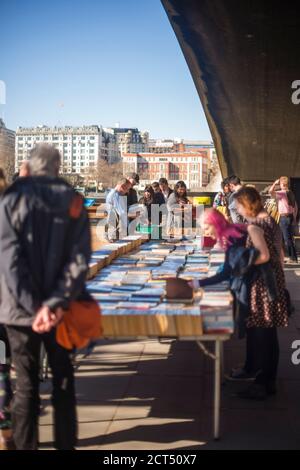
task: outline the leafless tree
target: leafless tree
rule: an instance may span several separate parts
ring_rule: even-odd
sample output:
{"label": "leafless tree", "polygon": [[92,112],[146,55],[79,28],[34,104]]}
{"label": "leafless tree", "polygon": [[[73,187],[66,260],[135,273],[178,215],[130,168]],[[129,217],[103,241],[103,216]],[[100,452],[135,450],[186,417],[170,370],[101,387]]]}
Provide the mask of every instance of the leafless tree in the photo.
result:
{"label": "leafless tree", "polygon": [[97,189],[101,184],[105,188],[114,187],[117,182],[123,174],[123,168],[121,162],[110,164],[104,159],[99,159],[97,165],[93,166],[87,167],[85,173],[85,183],[87,186],[91,184],[91,182],[95,182]]}

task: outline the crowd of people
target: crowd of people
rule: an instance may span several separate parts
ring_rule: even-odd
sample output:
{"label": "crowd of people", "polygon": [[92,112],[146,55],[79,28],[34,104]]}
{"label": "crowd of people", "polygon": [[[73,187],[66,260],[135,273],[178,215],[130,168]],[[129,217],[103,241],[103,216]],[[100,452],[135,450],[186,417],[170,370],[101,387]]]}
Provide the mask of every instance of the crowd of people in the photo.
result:
{"label": "crowd of people", "polygon": [[[120,179],[115,187],[108,192],[106,199],[106,208],[108,214],[106,228],[106,234],[107,240],[112,242],[128,234],[129,226],[130,222],[139,216],[143,215],[141,222],[147,224],[161,224],[163,212],[168,214],[167,220],[167,224],[170,232],[175,221],[172,218],[173,213],[171,208],[176,204],[185,204],[189,202],[187,196],[187,189],[184,181],[179,181],[173,191],[169,186],[167,179],[162,178],[145,187],[142,198],[138,198],[137,192],[133,187],[139,184],[139,175],[136,173],[130,173]],[[140,213],[143,207],[143,214]]]}
{"label": "crowd of people", "polygon": [[[6,184],[4,173],[0,171],[0,261],[1,265],[0,278],[1,293],[0,304],[0,340],[6,344],[6,364],[0,365],[0,430],[5,438],[6,447],[34,450],[38,448],[38,420],[40,411],[39,382],[40,348],[43,343],[47,353],[53,377],[54,445],[56,449],[75,449],[77,436],[76,404],[73,369],[68,350],[57,344],[55,330],[73,300],[89,300],[85,285],[91,251],[89,219],[81,197],[69,184],[59,177],[60,155],[56,148],[41,143],[31,151],[30,160],[25,164],[10,186]],[[216,196],[212,208],[205,211],[202,222],[206,235],[212,238],[224,249],[226,256],[222,270],[212,277],[189,282],[194,289],[228,280],[236,301],[235,316],[240,338],[246,337],[245,361],[243,367],[233,368],[229,375],[230,380],[253,380],[252,384],[239,394],[241,398],[263,400],[276,393],[276,383],[279,352],[277,328],[287,326],[290,309],[289,295],[286,288],[283,268],[285,243],[288,256],[296,263],[297,257],[293,235],[293,224],[297,217],[297,204],[286,177],[282,177],[270,187],[270,193],[277,200],[280,217],[279,224],[266,212],[260,195],[255,188],[242,185],[240,179],[234,175],[222,181],[222,189]],[[164,177],[145,188],[141,199],[134,187],[139,183],[139,175],[131,173],[120,179],[107,195],[108,217],[107,237],[111,240],[118,239],[123,228],[127,235],[128,220],[137,214],[130,209],[135,206],[145,207],[147,222],[152,223],[152,205],[165,206],[167,210],[168,224],[173,227],[191,216],[191,205],[184,181],[179,181],[172,190]],[[13,395],[10,379],[11,361],[14,365],[16,376],[15,390]]]}
{"label": "crowd of people", "polygon": [[240,398],[263,400],[276,393],[276,382],[279,357],[278,327],[287,327],[292,308],[289,293],[286,287],[283,267],[285,263],[298,263],[294,237],[294,227],[297,222],[298,210],[295,196],[289,188],[287,177],[282,177],[274,182],[269,189],[269,193],[277,202],[279,217],[279,225],[265,209],[261,196],[253,186],[243,186],[239,178],[234,175],[222,181],[222,190],[215,197],[212,209],[206,212],[203,220],[206,233],[219,242],[226,252],[226,258],[221,272],[212,277],[191,283],[196,288],[218,283],[226,279],[230,281],[231,290],[234,294],[236,303],[235,315],[240,337],[246,336],[246,348],[245,361],[242,367],[233,368],[228,378],[232,380],[254,380],[251,385],[239,393]]}
{"label": "crowd of people", "polygon": [[[283,175],[268,188],[268,193],[276,202],[278,214],[279,225],[282,232],[283,240],[283,245],[286,256],[285,262],[294,263],[298,262],[294,236],[299,219],[299,212],[295,196],[289,187],[289,178]],[[232,175],[221,182],[221,191],[217,193],[212,206],[222,213],[229,222],[236,223],[243,223],[246,221],[236,208],[237,203],[235,196],[238,191],[243,188],[239,177]]]}

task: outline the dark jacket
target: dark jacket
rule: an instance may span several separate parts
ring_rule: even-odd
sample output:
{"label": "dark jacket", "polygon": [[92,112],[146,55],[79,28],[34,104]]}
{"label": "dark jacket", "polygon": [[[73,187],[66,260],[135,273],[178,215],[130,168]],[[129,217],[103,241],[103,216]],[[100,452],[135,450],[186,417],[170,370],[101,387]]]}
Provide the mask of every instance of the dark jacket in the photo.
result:
{"label": "dark jacket", "polygon": [[253,248],[246,248],[242,245],[246,238],[237,241],[227,249],[224,263],[221,270],[215,275],[200,281],[200,286],[203,287],[219,283],[226,280],[230,281],[230,287],[239,302],[248,306],[249,298],[248,296],[249,292],[249,283],[251,279],[250,272],[251,274],[253,264],[258,254],[257,250]]}
{"label": "dark jacket", "polygon": [[165,204],[165,199],[163,194],[161,193],[163,192],[155,192],[154,195],[154,203],[157,204],[161,205]]}
{"label": "dark jacket", "polygon": [[234,293],[237,301],[247,307],[249,306],[249,297],[251,284],[259,277],[262,277],[266,286],[268,295],[269,301],[273,301],[277,299],[277,290],[276,281],[273,270],[269,262],[259,265],[254,265],[259,253],[255,248],[247,248],[239,244],[235,244],[230,246],[226,252],[225,261],[220,272],[213,276],[200,281],[200,286],[203,287],[219,283],[226,280],[230,280],[230,288]]}
{"label": "dark jacket", "polygon": [[139,200],[139,204],[144,205],[146,207],[147,211],[148,218],[148,222],[151,223],[151,207],[154,203],[153,200],[150,202],[146,201],[144,197]]}
{"label": "dark jacket", "polygon": [[4,324],[26,326],[30,326],[37,311],[42,305],[47,305],[53,310],[58,307],[67,308],[70,301],[84,295],[85,289],[85,282],[90,256],[90,231],[87,213],[83,206],[81,197],[63,180],[59,178],[37,177],[19,178],[5,193],[0,204],[0,261],[1,269],[0,274],[1,289],[0,312],[0,322]]}
{"label": "dark jacket", "polygon": [[127,206],[128,208],[133,205],[138,203],[138,198],[136,190],[132,188],[130,188],[127,195]]}
{"label": "dark jacket", "polygon": [[238,240],[227,249],[224,263],[220,272],[215,275],[200,281],[200,286],[203,287],[219,283],[226,280],[230,280],[230,289],[234,294],[238,307],[238,314],[237,323],[239,327],[239,335],[242,339],[245,333],[246,319],[249,313],[250,293],[251,287],[254,281],[259,277],[263,278],[267,291],[269,301],[277,300],[277,292],[276,279],[271,265],[269,262],[259,265],[254,265],[259,253],[254,247],[245,248],[246,236]]}

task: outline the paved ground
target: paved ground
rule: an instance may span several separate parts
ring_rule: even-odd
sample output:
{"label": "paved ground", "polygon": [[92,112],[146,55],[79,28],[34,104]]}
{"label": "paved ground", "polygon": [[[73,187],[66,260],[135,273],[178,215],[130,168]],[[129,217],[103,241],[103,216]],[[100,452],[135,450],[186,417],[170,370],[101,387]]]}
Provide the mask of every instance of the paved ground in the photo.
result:
{"label": "paved ground", "polygon": [[[234,395],[244,385],[227,383],[223,386],[221,419],[222,439],[218,442],[212,441],[212,404],[213,394],[212,365],[193,342],[169,342],[161,343],[154,341],[130,342],[100,342],[88,358],[79,357],[76,376],[79,422],[79,449],[125,450],[210,449],[300,449],[300,367],[291,363],[291,343],[300,337],[300,270],[287,269],[287,279],[296,310],[288,328],[280,331],[281,355],[279,373],[279,394],[265,402],[250,402],[239,399]],[[40,422],[40,438],[42,448],[50,448],[52,439],[51,411],[49,400],[50,382],[42,384],[44,410]],[[227,369],[243,361],[244,343],[233,338],[227,345],[225,352],[225,365]]]}

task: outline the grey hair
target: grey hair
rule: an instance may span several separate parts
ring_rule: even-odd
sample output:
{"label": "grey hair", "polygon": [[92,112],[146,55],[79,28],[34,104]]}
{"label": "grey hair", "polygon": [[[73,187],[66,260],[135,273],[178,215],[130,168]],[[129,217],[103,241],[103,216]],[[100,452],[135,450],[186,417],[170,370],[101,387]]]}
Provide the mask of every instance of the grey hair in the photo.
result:
{"label": "grey hair", "polygon": [[60,153],[54,146],[47,144],[37,144],[30,152],[29,167],[31,176],[47,176],[54,177],[58,175],[61,159]]}

